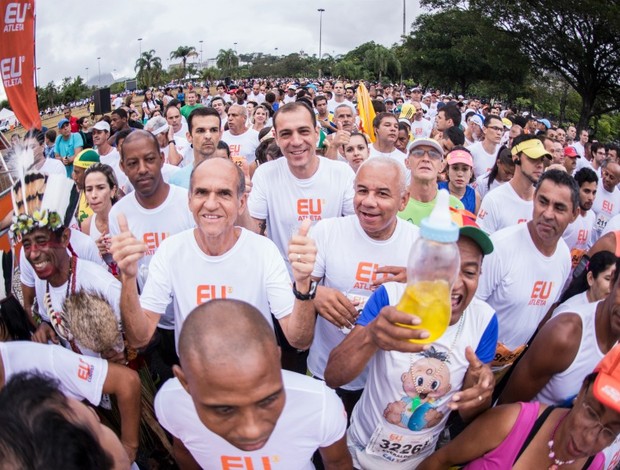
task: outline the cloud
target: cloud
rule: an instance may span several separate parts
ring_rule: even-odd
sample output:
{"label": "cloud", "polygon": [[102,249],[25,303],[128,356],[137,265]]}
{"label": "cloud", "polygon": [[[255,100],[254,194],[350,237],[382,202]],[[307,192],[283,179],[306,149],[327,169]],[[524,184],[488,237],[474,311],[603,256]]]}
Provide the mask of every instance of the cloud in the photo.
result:
{"label": "cloud", "polygon": [[[98,73],[98,56],[102,73],[111,72],[116,76],[133,76],[135,63],[141,46],[142,51],[154,49],[165,67],[170,63],[169,56],[171,51],[182,45],[194,46],[200,52],[199,40],[203,40],[203,59],[214,58],[220,49],[236,48],[239,53],[262,52],[284,54],[303,51],[310,55],[318,55],[319,31],[319,8],[323,8],[322,53],[342,54],[369,40],[388,46],[399,41],[402,30],[402,1],[380,2],[376,0],[343,0],[336,2],[329,0],[237,0],[233,3],[192,0],[81,0],[38,0],[36,4],[37,24],[37,49],[38,83],[44,85],[51,81],[58,83],[65,77],[86,76],[92,77]],[[419,11],[419,0],[405,0],[407,4],[407,24],[411,23]],[[0,100],[5,96],[0,84]]]}

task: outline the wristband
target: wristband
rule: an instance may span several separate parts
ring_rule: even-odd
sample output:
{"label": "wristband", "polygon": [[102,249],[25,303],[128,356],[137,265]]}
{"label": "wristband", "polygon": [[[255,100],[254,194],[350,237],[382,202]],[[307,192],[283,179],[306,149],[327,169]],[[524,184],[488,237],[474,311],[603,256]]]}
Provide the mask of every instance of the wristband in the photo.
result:
{"label": "wristband", "polygon": [[297,290],[295,281],[293,284],[293,293],[296,299],[304,301],[314,299],[316,295],[317,285],[318,285],[317,281],[312,280],[310,283],[310,287],[308,293],[306,294],[301,293]]}

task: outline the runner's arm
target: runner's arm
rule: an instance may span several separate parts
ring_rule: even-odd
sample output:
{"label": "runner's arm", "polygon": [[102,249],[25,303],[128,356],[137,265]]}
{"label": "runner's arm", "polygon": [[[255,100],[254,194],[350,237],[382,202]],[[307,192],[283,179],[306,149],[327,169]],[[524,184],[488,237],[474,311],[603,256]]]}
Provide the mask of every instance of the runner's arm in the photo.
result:
{"label": "runner's arm", "polygon": [[498,447],[506,437],[512,428],[518,416],[520,409],[520,404],[511,404],[490,409],[474,421],[452,441],[425,459],[416,469],[421,470],[444,470],[452,466],[469,462],[482,456],[486,453]]}
{"label": "runner's arm", "polygon": [[324,466],[326,470],[349,470],[353,469],[351,456],[348,450],[346,440],[346,433],[342,438],[333,444],[327,447],[319,448],[319,450]]}
{"label": "runner's arm", "polygon": [[372,340],[368,326],[356,325],[353,329],[337,347],[333,349],[330,354],[324,374],[325,381],[330,387],[337,388],[350,382],[360,375],[368,362],[379,349]]}
{"label": "runner's arm", "polygon": [[122,322],[126,338],[129,345],[134,348],[142,348],[149,344],[152,338],[161,317],[161,315],[141,307],[138,292],[136,278],[125,274],[121,270],[121,281],[122,281],[120,305]]}
{"label": "runner's arm", "polygon": [[139,444],[139,435],[141,392],[141,383],[138,374],[134,371],[124,366],[109,362],[107,375],[103,385],[103,393],[115,395],[121,418],[121,441],[130,458],[134,461]]}
{"label": "runner's arm", "polygon": [[182,442],[182,441],[175,437],[173,437],[173,455],[176,462],[180,469],[185,470],[200,470],[201,468],[194,458]]}
{"label": "runner's arm", "polygon": [[547,322],[538,334],[516,366],[498,402],[500,404],[514,403],[520,401],[527,402],[533,399],[546,385],[554,375],[567,369],[574,360],[577,354],[582,335],[582,324],[581,319],[576,313],[564,313]]}
{"label": "runner's arm", "polygon": [[[311,224],[310,220],[304,220],[297,233],[291,238],[288,248],[288,255],[293,273],[297,291],[303,294],[309,293],[311,285],[311,274],[313,270],[317,251],[315,243],[308,235]],[[308,349],[312,342],[316,318],[314,300],[295,300],[291,314],[280,319],[279,321],[283,331],[290,345],[298,349]]]}

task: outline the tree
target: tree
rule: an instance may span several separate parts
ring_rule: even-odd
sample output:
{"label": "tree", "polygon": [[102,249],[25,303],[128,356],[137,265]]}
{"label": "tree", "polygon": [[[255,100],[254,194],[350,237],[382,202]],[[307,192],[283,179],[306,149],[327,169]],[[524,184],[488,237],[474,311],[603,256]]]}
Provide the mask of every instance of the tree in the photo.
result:
{"label": "tree", "polygon": [[508,34],[498,31],[490,21],[474,11],[453,8],[437,13],[420,15],[414,24],[412,33],[406,37],[402,45],[395,48],[395,52],[402,62],[405,75],[414,77],[418,82],[425,83],[447,90],[457,90],[464,95],[472,85],[483,82],[494,85],[493,96],[503,93],[516,97],[529,71],[529,59],[518,51],[517,43]]}
{"label": "tree", "polygon": [[146,89],[159,82],[161,78],[162,66],[160,57],[155,56],[155,50],[151,49],[142,53],[139,59],[137,59],[134,69],[138,72],[136,77],[140,86]]}
{"label": "tree", "polygon": [[232,72],[238,67],[239,63],[239,59],[236,53],[233,49],[220,49],[220,50],[216,58],[216,64],[219,69],[222,70],[223,75],[227,76],[232,74]]}
{"label": "tree", "polygon": [[201,80],[205,80],[212,81],[216,79],[220,76],[220,73],[218,69],[214,67],[207,67],[209,68],[205,68],[200,72],[200,76]]}
{"label": "tree", "polygon": [[59,90],[60,98],[60,102],[67,103],[74,101],[90,96],[91,91],[84,82],[80,75],[72,80],[70,76],[64,78]]}
{"label": "tree", "polygon": [[401,64],[392,51],[381,45],[375,45],[375,46],[367,50],[365,54],[365,63],[380,83],[383,75],[388,75],[392,81],[396,81],[399,77],[401,73]]}
{"label": "tree", "polygon": [[170,53],[170,59],[181,59],[182,62],[183,76],[185,76],[186,65],[188,57],[194,57],[198,55],[197,51],[196,51],[195,47],[191,46],[179,46],[178,48]]}
{"label": "tree", "polygon": [[423,4],[432,7],[444,7],[449,4],[475,11],[492,21],[499,30],[507,32],[517,41],[519,48],[529,56],[533,64],[541,70],[553,72],[562,77],[581,97],[581,109],[577,128],[582,129],[587,127],[590,119],[620,108],[620,25],[614,19],[620,16],[620,3],[616,0],[500,0],[470,0],[468,4],[455,0],[423,0]]}

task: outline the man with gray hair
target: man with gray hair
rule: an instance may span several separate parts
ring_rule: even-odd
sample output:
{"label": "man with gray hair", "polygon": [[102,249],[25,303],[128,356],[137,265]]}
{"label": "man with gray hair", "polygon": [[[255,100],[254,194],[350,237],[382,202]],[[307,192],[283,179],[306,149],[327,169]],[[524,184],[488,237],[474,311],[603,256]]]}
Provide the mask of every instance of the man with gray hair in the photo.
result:
{"label": "man with gray hair", "polygon": [[252,163],[256,159],[255,152],[259,144],[258,131],[247,127],[247,110],[244,106],[238,105],[231,105],[228,111],[228,121],[229,130],[224,132],[221,140],[227,143],[230,149],[231,158],[240,157],[245,157],[248,163]]}
{"label": "man with gray hair", "polygon": [[[318,315],[314,337],[308,360],[308,368],[314,377],[322,379],[329,355],[336,346],[341,343],[354,324],[366,301],[377,286],[390,279],[398,266],[406,266],[409,249],[418,236],[419,228],[397,217],[398,211],[404,209],[408,199],[405,171],[400,162],[388,156],[378,156],[363,162],[356,175],[354,185],[355,194],[353,203],[355,214],[344,217],[332,218],[319,221],[311,232],[317,246],[317,258],[312,276],[317,281],[323,280],[322,286],[318,287],[315,305]],[[360,376],[337,390],[349,415],[362,392],[367,375],[365,370]]]}

